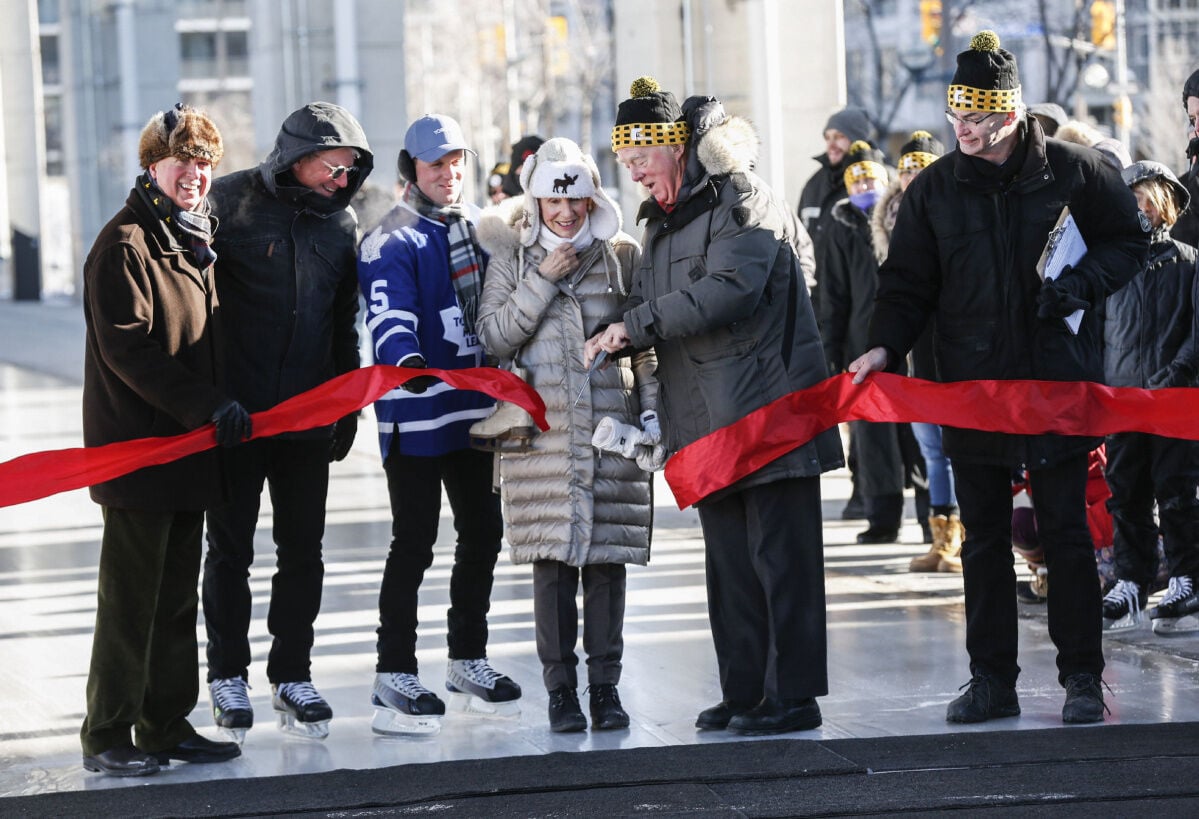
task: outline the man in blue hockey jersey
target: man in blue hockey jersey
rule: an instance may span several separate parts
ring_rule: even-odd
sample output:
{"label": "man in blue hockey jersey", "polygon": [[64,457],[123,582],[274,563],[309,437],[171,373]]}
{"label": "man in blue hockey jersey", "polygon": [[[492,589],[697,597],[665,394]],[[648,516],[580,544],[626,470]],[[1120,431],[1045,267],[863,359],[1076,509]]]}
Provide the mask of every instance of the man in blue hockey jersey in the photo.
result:
{"label": "man in blue hockey jersey", "polygon": [[[504,715],[518,713],[519,686],[487,663],[487,614],[502,531],[499,497],[492,491],[493,455],[469,448],[469,425],[489,414],[494,401],[481,393],[455,390],[433,377],[421,375],[386,395],[375,404],[393,518],[391,543],[380,590],[376,677],[371,701],[378,711],[372,727],[378,733],[435,733],[446,705],[419,681],[416,654],[418,589],[434,555],[443,483],[453,512],[457,541],[450,585],[447,690],[472,696],[469,707]],[[376,362],[416,368],[460,369],[481,366],[484,356],[474,326],[487,258],[475,238],[474,220],[479,211],[461,198],[468,149],[459,124],[448,116],[433,114],[417,119],[408,129],[398,163],[405,185],[400,201],[360,245],[358,270]]]}

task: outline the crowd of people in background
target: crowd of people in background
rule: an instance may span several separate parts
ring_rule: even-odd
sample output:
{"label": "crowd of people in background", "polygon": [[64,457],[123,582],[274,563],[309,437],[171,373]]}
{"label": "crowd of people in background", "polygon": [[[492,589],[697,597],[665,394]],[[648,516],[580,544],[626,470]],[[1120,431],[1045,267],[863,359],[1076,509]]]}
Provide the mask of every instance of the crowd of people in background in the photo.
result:
{"label": "crowd of people in background", "polygon": [[[262,492],[270,491],[276,552],[266,624],[272,638],[265,670],[280,728],[322,739],[334,714],[313,683],[311,655],[323,583],[322,543],[330,464],[348,455],[359,414],[305,432],[255,439],[251,415],[358,367],[361,303],[372,361],[409,368],[408,379],[373,405],[393,522],[380,588],[372,730],[382,735],[434,735],[448,710],[417,667],[418,594],[434,553],[444,489],[456,536],[450,581],[445,682],[453,711],[519,715],[522,687],[488,660],[488,617],[496,563],[506,540],[513,563],[531,564],[534,629],[551,731],[622,730],[631,722],[620,701],[627,566],[650,561],[653,476],[674,452],[786,395],[844,372],[856,386],[883,370],[930,381],[1009,380],[1089,381],[1152,390],[1199,385],[1198,70],[1184,84],[1191,168],[1179,178],[1159,156],[1133,161],[1126,147],[1051,103],[1025,105],[1016,61],[992,32],[981,32],[958,57],[944,111],[957,143],[949,150],[926,128],[902,137],[892,164],[867,111],[849,106],[828,117],[819,165],[792,208],[756,174],[759,138],[752,125],[707,95],[678,100],[649,77],[637,80],[615,113],[610,145],[620,167],[649,195],[639,209],[640,241],[629,234],[592,158],[568,138],[524,135],[487,175],[483,209],[464,196],[472,143],[452,115],[434,112],[412,121],[396,161],[396,194],[378,218],[362,224],[353,207],[376,163],[360,123],[340,106],[314,101],[289,114],[262,164],[212,180],[225,149],[215,122],[183,104],[153,115],[140,136],[140,173],[123,208],[99,234],[85,265],[85,444],[91,446],[215,425],[217,448],[92,487],[104,519],[96,626],[81,739],[84,768],[114,776],[151,775],[172,761],[217,762],[236,757],[255,719],[249,698],[250,571]],[[820,434],[697,504],[705,546],[706,592],[722,700],[696,716],[696,729],[754,735],[810,730],[823,721],[817,699],[828,692],[820,474],[848,465],[854,489],[841,517],[865,522],[858,544],[898,542],[909,488],[927,552],[912,555],[909,570],[963,574],[970,679],[946,710],[948,722],[972,723],[1018,715],[1017,605],[1045,604],[1068,724],[1104,720],[1102,632],[1151,624],[1160,635],[1199,632],[1199,443],[1129,432],[1100,437],[1007,434],[916,423],[855,422]],[[544,400],[549,429],[538,433],[526,411],[421,373],[491,366],[516,371]],[[215,725],[233,741],[207,740],[187,721],[199,698],[196,622],[201,602],[207,634],[207,680]],[[1056,276],[1042,274],[1046,241],[1066,210],[1087,248]],[[577,647],[581,614],[588,715],[580,701]],[[1028,560],[1032,580],[1018,585],[1015,556]]]}

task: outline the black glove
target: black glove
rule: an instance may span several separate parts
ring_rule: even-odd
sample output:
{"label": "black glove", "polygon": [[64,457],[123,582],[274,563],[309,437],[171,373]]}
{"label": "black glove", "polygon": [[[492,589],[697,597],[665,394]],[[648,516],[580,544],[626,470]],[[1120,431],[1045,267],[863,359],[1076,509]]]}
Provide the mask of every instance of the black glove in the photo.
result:
{"label": "black glove", "polygon": [[[439,379],[430,375],[416,376],[401,384],[401,388],[413,394],[422,394],[432,385],[438,383]],[[425,360],[420,355],[410,355],[399,362],[398,366],[417,369],[422,369],[427,367]]]}
{"label": "black glove", "polygon": [[1071,293],[1068,288],[1062,285],[1059,279],[1045,279],[1037,297],[1037,317],[1041,319],[1064,318],[1069,316],[1077,310],[1090,307],[1088,302]]}
{"label": "black glove", "polygon": [[216,425],[215,433],[218,444],[224,447],[233,447],[252,436],[252,420],[250,415],[241,404],[230,398],[220,405],[214,412],[211,419]]}
{"label": "black glove", "polygon": [[329,458],[330,462],[341,461],[346,457],[354,442],[358,425],[358,413],[356,412],[343,417],[335,423],[331,440]]}
{"label": "black glove", "polygon": [[1191,386],[1191,376],[1177,365],[1171,363],[1154,374],[1148,380],[1148,387],[1153,389]]}

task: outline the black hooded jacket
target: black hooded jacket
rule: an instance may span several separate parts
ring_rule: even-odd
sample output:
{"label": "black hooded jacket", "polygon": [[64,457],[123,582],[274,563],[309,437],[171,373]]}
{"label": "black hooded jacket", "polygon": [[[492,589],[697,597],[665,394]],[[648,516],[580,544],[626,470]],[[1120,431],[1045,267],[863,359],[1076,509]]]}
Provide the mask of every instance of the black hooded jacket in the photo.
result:
{"label": "black hooded jacket", "polygon": [[[261,411],[359,366],[356,320],[358,307],[356,260],[356,217],[348,203],[373,168],[373,157],[360,124],[342,108],[329,103],[313,102],[290,115],[283,123],[273,150],[258,167],[239,171],[214,181],[210,198],[221,222],[213,246],[218,255],[215,268],[223,336],[226,346],[226,390],[252,412]],[[300,185],[292,174],[292,165],[307,154],[342,147],[355,149],[357,172],[348,175],[348,184],[332,197],[323,197]],[[328,436],[328,427],[295,434],[304,437]]]}
{"label": "black hooded jacket", "polygon": [[[1112,165],[1097,152],[1065,142],[1045,139],[1039,125],[1031,118],[1021,129],[1021,145],[1001,169],[953,150],[923,170],[907,189],[900,207],[888,254],[882,265],[868,347],[882,346],[890,350],[892,366],[899,365],[930,319],[935,317],[934,346],[940,381],[1024,379],[1103,382],[1104,374],[1101,343],[1103,301],[1144,269],[1150,239],[1132,194]],[[1096,447],[1101,439],[1051,435],[1021,436],[945,427],[944,446],[947,456],[969,462],[1044,467]],[[1076,266],[1059,280],[1062,287],[1090,304],[1077,334],[1072,334],[1062,318],[1038,319],[1037,295],[1043,285],[1035,269],[1049,233],[1067,205],[1089,249]]]}

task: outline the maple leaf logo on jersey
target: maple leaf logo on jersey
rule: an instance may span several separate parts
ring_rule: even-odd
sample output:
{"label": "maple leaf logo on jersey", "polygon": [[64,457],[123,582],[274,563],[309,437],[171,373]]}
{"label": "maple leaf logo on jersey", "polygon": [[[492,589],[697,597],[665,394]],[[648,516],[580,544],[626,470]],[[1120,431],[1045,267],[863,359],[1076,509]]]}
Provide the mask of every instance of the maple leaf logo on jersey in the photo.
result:
{"label": "maple leaf logo on jersey", "polygon": [[376,229],[363,239],[361,245],[361,259],[363,263],[369,264],[381,258],[381,249],[386,242],[390,237],[390,233],[383,233],[381,225],[375,228]]}

